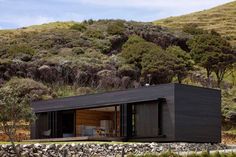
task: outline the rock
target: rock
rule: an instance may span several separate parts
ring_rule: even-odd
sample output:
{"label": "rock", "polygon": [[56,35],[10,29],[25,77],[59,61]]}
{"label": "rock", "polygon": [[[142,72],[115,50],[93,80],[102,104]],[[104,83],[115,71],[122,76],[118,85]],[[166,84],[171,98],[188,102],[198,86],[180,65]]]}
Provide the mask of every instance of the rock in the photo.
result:
{"label": "rock", "polygon": [[55,149],[56,147],[56,145],[54,144],[50,144],[46,146],[47,151],[49,149]]}
{"label": "rock", "polygon": [[22,152],[21,155],[23,157],[29,157],[27,150],[26,152]]}
{"label": "rock", "polygon": [[40,67],[37,69],[40,71],[45,71],[50,70],[50,67],[48,65],[44,65]]}
{"label": "rock", "polygon": [[[225,145],[221,144],[214,144],[214,145],[206,143],[201,144],[199,143],[157,143],[153,142],[153,143],[140,143],[129,144],[131,143],[125,144],[111,144],[107,143],[103,144],[90,144],[82,143],[77,145],[73,143],[71,144],[66,144],[62,145],[58,144],[48,144],[50,145],[39,144],[19,145],[18,147],[22,148],[21,153],[22,157],[45,157],[49,156],[54,157],[73,156],[77,157],[81,156],[85,157],[94,156],[113,156],[120,155],[124,149],[125,154],[131,153],[135,155],[142,155],[146,153],[157,153],[169,150],[169,149],[174,152],[188,151],[192,151],[215,150],[220,150],[230,148]],[[0,156],[3,157],[14,156],[14,152],[11,145],[0,145]]]}

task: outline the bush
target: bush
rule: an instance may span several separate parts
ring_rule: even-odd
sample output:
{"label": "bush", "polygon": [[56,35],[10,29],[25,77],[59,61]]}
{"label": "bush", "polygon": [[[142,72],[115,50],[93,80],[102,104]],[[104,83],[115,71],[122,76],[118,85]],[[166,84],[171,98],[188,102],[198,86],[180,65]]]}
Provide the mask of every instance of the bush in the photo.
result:
{"label": "bush", "polygon": [[94,48],[99,51],[106,54],[107,53],[110,51],[111,47],[111,42],[108,40],[94,40],[93,43]]}
{"label": "bush", "polygon": [[138,73],[137,70],[136,70],[134,65],[128,64],[125,64],[121,65],[118,69],[118,73],[121,77],[126,76],[128,76],[133,79],[137,79],[136,78],[138,74],[136,73]]}
{"label": "bush", "polygon": [[90,94],[95,92],[92,88],[88,87],[79,87],[76,91],[77,96],[78,95],[81,95]]}
{"label": "bush", "polygon": [[107,32],[112,35],[123,35],[125,30],[125,27],[123,22],[121,21],[117,21],[108,25]]}
{"label": "bush", "polygon": [[90,29],[91,30],[87,30],[84,35],[90,38],[104,39],[105,37],[102,31],[98,30]]}
{"label": "bush", "polygon": [[72,50],[73,53],[78,55],[83,54],[85,53],[84,49],[80,47],[74,47]]}
{"label": "bush", "polygon": [[121,54],[119,55],[125,59],[128,64],[133,64],[140,69],[141,69],[141,64],[142,58],[145,53],[148,53],[154,49],[159,49],[159,48],[156,44],[149,42],[146,41],[142,38],[138,36],[134,35],[132,36],[130,36],[127,42],[123,45]]}
{"label": "bush", "polygon": [[77,30],[82,32],[86,30],[87,29],[85,25],[83,24],[78,23],[73,25],[72,24],[71,29]]}
{"label": "bush", "polygon": [[21,95],[18,96],[22,96],[29,95],[30,99],[32,100],[36,100],[49,99],[54,97],[55,96],[49,88],[41,83],[28,78],[12,78],[10,81],[5,84],[4,83],[4,87],[9,87],[14,89],[18,89],[20,91],[16,91]]}
{"label": "bush", "polygon": [[183,32],[185,32],[193,35],[197,35],[206,33],[208,31],[206,31],[197,27],[199,26],[196,24],[190,23],[192,24],[188,24],[183,27]]}
{"label": "bush", "polygon": [[174,74],[173,69],[174,71],[175,60],[176,58],[169,54],[165,53],[165,51],[159,47],[158,49],[158,47],[149,52],[144,54],[142,60],[141,64],[142,66],[142,74],[145,78],[146,82],[149,81],[149,83],[154,84],[166,83],[170,83],[172,81]]}
{"label": "bush", "polygon": [[83,23],[91,25],[95,22],[93,19],[88,19],[90,20],[84,20]]}
{"label": "bush", "polygon": [[34,55],[36,53],[34,49],[29,46],[25,44],[17,44],[10,46],[10,47],[8,51],[11,56],[15,56],[19,54],[25,54]]}

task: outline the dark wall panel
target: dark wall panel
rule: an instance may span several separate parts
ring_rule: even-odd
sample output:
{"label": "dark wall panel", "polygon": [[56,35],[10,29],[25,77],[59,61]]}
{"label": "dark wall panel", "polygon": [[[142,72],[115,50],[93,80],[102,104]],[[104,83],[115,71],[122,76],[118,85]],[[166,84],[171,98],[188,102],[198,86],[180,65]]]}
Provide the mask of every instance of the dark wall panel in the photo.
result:
{"label": "dark wall panel", "polygon": [[46,138],[44,137],[43,136],[43,131],[45,131],[49,130],[48,114],[49,113],[39,113],[41,114],[36,114],[37,118],[34,125],[35,129],[34,128],[35,133],[31,133],[34,134],[34,138],[38,139],[39,138]]}
{"label": "dark wall panel", "polygon": [[158,135],[158,106],[157,102],[149,102],[144,103],[135,105],[135,135],[138,137],[157,137]]}
{"label": "dark wall panel", "polygon": [[206,88],[193,87],[184,85],[176,84],[175,87],[175,135],[177,141],[200,142],[209,142],[216,143],[221,141],[221,94],[219,90],[208,89]]}

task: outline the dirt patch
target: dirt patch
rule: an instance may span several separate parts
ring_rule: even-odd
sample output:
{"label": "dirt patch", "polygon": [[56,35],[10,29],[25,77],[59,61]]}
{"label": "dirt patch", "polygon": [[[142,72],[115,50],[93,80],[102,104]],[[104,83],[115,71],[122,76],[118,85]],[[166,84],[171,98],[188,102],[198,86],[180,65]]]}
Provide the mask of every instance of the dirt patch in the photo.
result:
{"label": "dirt patch", "polygon": [[232,134],[223,133],[222,136],[222,143],[227,144],[236,144],[236,135]]}

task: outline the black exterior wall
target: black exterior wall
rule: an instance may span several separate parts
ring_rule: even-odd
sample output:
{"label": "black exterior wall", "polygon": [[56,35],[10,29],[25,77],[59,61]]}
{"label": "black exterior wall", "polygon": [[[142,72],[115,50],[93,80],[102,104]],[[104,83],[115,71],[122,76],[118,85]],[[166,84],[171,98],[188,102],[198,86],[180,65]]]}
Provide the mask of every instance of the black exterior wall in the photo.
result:
{"label": "black exterior wall", "polygon": [[175,141],[180,141],[208,142],[217,143],[221,142],[221,92],[218,90],[207,89],[205,88],[193,87],[184,85],[176,84],[175,87]]}
{"label": "black exterior wall", "polygon": [[[34,102],[32,104],[33,110],[39,115],[52,112],[56,113],[60,113],[61,111],[102,107],[120,105],[121,119],[120,118],[121,126],[121,135],[128,141],[146,141],[169,142],[179,141],[188,142],[205,142],[216,143],[221,141],[221,115],[220,111],[221,97],[220,90],[211,89],[179,84],[164,84],[161,85],[118,91],[80,96]],[[144,129],[152,129],[156,128],[157,132],[157,136],[150,137],[149,135],[140,137],[134,136],[132,130],[132,105],[136,105],[140,104],[141,110],[145,110],[146,113],[150,113],[153,108],[153,103],[157,105],[157,112],[153,112],[153,118],[151,122],[150,117],[145,117],[145,114],[140,114],[143,118],[140,122],[144,123],[145,122],[152,125],[143,125],[150,128],[143,128]],[[46,126],[41,126],[40,119],[39,118],[32,127],[31,136],[32,134],[32,139],[40,138],[38,131],[40,127],[45,127],[49,124],[43,124]],[[53,122],[57,124],[57,128],[60,129],[59,118]],[[143,124],[139,124],[137,129],[142,129],[142,125]],[[142,131],[142,135],[146,134]]]}

